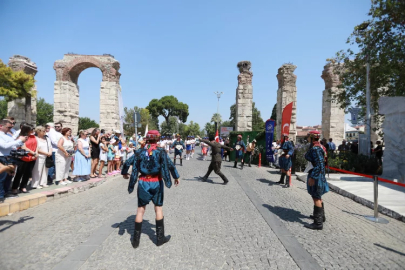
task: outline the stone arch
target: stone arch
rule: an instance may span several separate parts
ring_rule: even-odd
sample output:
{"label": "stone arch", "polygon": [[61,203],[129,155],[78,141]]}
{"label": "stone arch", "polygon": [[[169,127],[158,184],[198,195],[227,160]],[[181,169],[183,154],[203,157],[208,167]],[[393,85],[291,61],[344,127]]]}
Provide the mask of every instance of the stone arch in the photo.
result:
{"label": "stone arch", "polygon": [[79,97],[78,78],[85,69],[93,67],[101,70],[102,74],[102,80],[100,90],[100,127],[109,130],[121,129],[119,112],[122,105],[120,101],[121,95],[121,88],[119,83],[120,75],[119,71],[120,65],[118,61],[113,56],[108,54],[102,55],[87,55],[65,54],[62,60],[55,61],[54,66],[56,73],[56,80],[54,86],[54,122],[62,121],[64,125],[72,128],[73,134],[76,134],[78,130],[79,110]]}

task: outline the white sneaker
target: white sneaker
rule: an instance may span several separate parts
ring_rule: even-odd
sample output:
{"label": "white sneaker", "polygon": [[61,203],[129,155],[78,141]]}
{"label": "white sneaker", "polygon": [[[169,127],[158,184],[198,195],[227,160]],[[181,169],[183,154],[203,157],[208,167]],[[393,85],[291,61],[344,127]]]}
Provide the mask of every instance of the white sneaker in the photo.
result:
{"label": "white sneaker", "polygon": [[67,184],[71,184],[73,182],[68,180],[67,180],[65,181]]}
{"label": "white sneaker", "polygon": [[61,180],[60,185],[66,185],[68,184],[64,181],[62,181]]}
{"label": "white sneaker", "polygon": [[40,186],[35,187],[38,189],[42,189],[42,187]]}

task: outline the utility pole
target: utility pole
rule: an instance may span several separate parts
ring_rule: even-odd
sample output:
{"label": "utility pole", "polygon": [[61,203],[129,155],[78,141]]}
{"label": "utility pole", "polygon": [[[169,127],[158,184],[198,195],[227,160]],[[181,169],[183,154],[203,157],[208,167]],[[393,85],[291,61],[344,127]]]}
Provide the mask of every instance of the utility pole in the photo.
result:
{"label": "utility pole", "polygon": [[222,92],[217,92],[219,91],[213,93],[216,94],[218,100],[217,105],[217,118],[215,124],[216,122],[216,129],[217,131],[219,127],[218,123],[219,119],[218,120],[219,116],[219,100],[221,96],[224,93]]}

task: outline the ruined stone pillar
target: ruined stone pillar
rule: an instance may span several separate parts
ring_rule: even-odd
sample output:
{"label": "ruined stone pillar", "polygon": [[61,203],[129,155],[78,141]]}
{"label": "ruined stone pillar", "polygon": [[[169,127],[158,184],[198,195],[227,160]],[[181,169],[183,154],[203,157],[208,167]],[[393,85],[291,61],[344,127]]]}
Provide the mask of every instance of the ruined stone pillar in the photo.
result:
{"label": "ruined stone pillar", "polygon": [[[27,57],[19,55],[15,55],[10,58],[8,63],[9,67],[11,67],[13,71],[23,71],[28,74],[35,76],[37,72],[37,68],[36,64]],[[21,98],[8,102],[7,106],[8,116],[14,117],[16,122],[15,129],[19,129],[20,123],[26,121],[25,106],[25,98]],[[36,97],[31,97],[31,124],[35,126],[36,124],[36,118],[37,112],[36,105],[37,101]],[[36,91],[36,85],[34,85],[33,90]]]}
{"label": "ruined stone pillar", "polygon": [[252,108],[253,93],[252,80],[253,74],[250,70],[251,66],[251,61],[242,61],[237,64],[240,73],[238,76],[238,86],[236,90],[236,131],[252,131],[252,120],[253,106]]}
{"label": "ruined stone pillar", "polygon": [[297,76],[293,73],[297,66],[290,64],[283,64],[278,70],[277,79],[278,79],[277,102],[277,134],[278,138],[281,138],[282,132],[282,114],[283,110],[289,103],[293,102],[293,107],[291,120],[290,127],[289,136],[295,143],[296,139],[296,119],[297,97],[297,93],[296,82]]}
{"label": "ruined stone pillar", "polygon": [[339,76],[334,73],[334,64],[329,63],[325,66],[323,71],[321,77],[325,82],[325,90],[323,91],[322,106],[322,137],[327,139],[332,138],[336,145],[339,145],[344,138],[344,134],[345,114],[344,109],[341,109],[337,101],[332,98],[331,94],[335,94],[342,90],[337,87],[340,83]]}

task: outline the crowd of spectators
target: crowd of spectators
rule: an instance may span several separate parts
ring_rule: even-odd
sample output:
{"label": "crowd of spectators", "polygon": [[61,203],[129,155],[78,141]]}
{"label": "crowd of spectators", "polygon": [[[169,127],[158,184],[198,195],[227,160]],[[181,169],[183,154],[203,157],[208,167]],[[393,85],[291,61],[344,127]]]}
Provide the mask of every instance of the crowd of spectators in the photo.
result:
{"label": "crowd of spectators", "polygon": [[[27,193],[32,189],[38,189],[47,188],[51,185],[67,185],[73,182],[82,182],[96,177],[102,178],[120,173],[121,166],[127,158],[133,155],[138,138],[134,135],[127,146],[127,139],[122,136],[121,131],[117,130],[110,132],[106,132],[102,129],[95,128],[91,133],[85,130],[80,130],[77,136],[73,135],[70,127],[63,127],[62,122],[54,123],[49,123],[44,126],[35,127],[26,123],[21,123],[19,131],[14,128],[16,123],[13,117],[7,117],[0,121],[0,202],[9,197],[17,197],[19,193]],[[10,151],[24,148],[26,155],[18,158],[18,160],[10,163]]]}

